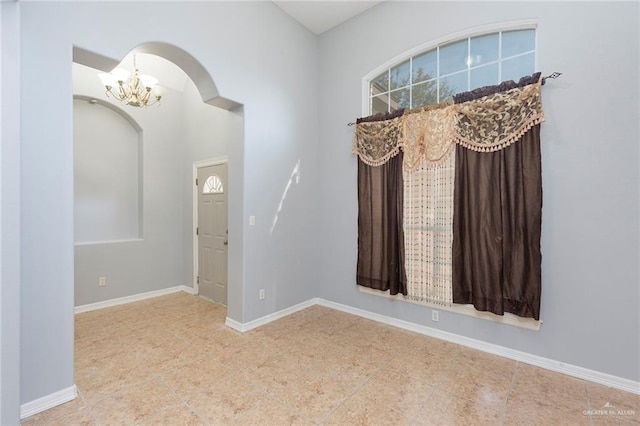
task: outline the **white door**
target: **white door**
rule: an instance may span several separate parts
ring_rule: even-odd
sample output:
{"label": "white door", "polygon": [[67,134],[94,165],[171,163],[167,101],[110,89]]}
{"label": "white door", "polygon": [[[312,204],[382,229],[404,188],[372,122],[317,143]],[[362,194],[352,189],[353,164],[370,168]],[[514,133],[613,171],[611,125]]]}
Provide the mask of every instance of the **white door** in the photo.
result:
{"label": "white door", "polygon": [[227,216],[227,164],[222,164],[199,168],[197,173],[198,185],[198,260],[199,294],[205,297],[225,305],[227,304],[227,251],[228,239]]}

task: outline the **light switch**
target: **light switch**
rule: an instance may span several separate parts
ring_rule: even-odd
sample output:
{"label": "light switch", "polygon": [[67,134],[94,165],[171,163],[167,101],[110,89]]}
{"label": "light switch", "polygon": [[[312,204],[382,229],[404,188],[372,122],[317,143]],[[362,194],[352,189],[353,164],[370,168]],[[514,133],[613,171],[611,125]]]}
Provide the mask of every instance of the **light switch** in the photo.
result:
{"label": "light switch", "polygon": [[249,224],[250,226],[254,226],[255,224],[255,216],[249,216]]}

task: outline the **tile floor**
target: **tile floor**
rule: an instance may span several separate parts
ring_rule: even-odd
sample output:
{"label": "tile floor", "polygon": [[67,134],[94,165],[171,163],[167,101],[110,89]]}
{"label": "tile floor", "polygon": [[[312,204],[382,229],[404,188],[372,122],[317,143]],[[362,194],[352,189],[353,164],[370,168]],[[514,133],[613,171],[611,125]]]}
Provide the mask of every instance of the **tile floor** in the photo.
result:
{"label": "tile floor", "polygon": [[[24,420],[23,425],[143,424],[148,425],[217,425],[221,424],[258,425],[318,424],[337,425],[482,425],[636,424],[640,423],[640,396],[627,393],[391,327],[327,308],[314,306],[242,335],[224,326],[226,308],[195,296],[180,293],[144,301],[77,315],[75,331],[75,378],[80,398]],[[589,410],[601,410],[607,402],[618,410],[634,410],[636,415],[589,415]]]}

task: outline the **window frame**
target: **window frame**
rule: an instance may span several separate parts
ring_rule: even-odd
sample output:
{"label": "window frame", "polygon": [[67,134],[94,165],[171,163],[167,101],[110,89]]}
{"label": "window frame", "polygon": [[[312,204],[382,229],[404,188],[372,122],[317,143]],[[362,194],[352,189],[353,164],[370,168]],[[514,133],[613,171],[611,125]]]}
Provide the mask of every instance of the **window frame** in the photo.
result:
{"label": "window frame", "polygon": [[362,97],[361,116],[365,117],[371,115],[370,104],[371,100],[370,91],[370,84],[373,79],[384,72],[403,62],[444,45],[457,42],[465,39],[500,32],[505,32],[509,31],[531,29],[535,30],[534,45],[534,70],[539,69],[538,62],[538,19],[526,19],[522,20],[509,21],[474,27],[446,35],[419,45],[404,52],[396,56],[385,62],[368,73],[362,79]]}
{"label": "window frame", "polygon": [[[372,80],[383,72],[411,58],[434,49],[440,46],[469,38],[493,33],[529,29],[535,30],[534,45],[534,69],[539,70],[538,58],[539,36],[538,19],[525,19],[522,20],[503,22],[475,27],[448,34],[415,47],[400,54],[385,62],[368,73],[362,79],[362,117],[371,115],[370,110],[370,84]],[[478,311],[471,305],[464,305],[454,304],[446,306],[429,302],[411,300],[400,294],[396,295],[390,295],[389,291],[383,292],[360,286],[357,286],[360,293],[386,298],[430,308],[439,311],[445,311],[516,327],[539,331],[543,323],[543,319],[522,318],[506,312],[502,317],[489,312]]]}

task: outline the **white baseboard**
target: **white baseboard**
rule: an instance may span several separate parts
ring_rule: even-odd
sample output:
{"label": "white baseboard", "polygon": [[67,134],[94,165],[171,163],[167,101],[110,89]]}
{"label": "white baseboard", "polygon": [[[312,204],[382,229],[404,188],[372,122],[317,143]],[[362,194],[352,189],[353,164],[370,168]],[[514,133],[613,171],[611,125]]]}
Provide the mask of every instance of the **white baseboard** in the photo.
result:
{"label": "white baseboard", "polygon": [[185,292],[193,295],[197,295],[198,293],[198,292],[194,287],[186,286],[188,285],[183,285],[178,287],[182,288],[180,289]]}
{"label": "white baseboard", "polygon": [[243,324],[237,321],[230,318],[231,317],[226,317],[225,324],[227,326],[237,331],[242,332],[248,331],[247,330],[243,328]]}
{"label": "white baseboard", "polygon": [[246,323],[241,323],[228,317],[226,319],[225,324],[236,331],[245,332],[256,328],[294,313],[301,310],[317,304],[317,299],[311,299],[309,300],[259,318]]}
{"label": "white baseboard", "polygon": [[71,401],[78,397],[76,384],[72,386],[32,401],[22,404],[20,408],[20,418],[21,420],[61,404]]}
{"label": "white baseboard", "polygon": [[74,313],[76,314],[125,304],[148,299],[175,293],[182,291],[192,294],[195,294],[195,290],[191,287],[183,285],[163,289],[124,297],[78,306],[74,307]]}
{"label": "white baseboard", "polygon": [[635,394],[640,394],[640,382],[635,381],[592,370],[505,347],[414,323],[390,317],[323,299],[317,299],[317,304],[372,320],[457,344],[518,361],[535,366],[618,389]]}
{"label": "white baseboard", "polygon": [[[450,342],[532,365],[571,376],[640,395],[640,382],[631,380],[539,356],[448,332],[368,311],[319,298],[314,298],[306,301],[248,322],[242,323],[227,317],[224,323],[229,327],[240,332],[245,332],[279,319],[316,304],[348,313],[379,322]],[[188,286],[177,286],[161,290],[75,307],[75,313],[85,312],[110,307],[183,291],[195,295],[195,290]],[[37,401],[23,405],[23,413],[24,407]],[[34,411],[31,415],[39,411]]]}

